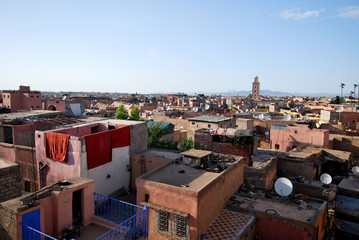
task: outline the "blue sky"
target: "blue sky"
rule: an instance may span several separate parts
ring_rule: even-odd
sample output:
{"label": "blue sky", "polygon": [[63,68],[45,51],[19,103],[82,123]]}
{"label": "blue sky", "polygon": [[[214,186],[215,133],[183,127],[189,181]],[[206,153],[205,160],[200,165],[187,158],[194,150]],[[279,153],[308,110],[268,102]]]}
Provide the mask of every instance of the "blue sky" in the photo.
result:
{"label": "blue sky", "polygon": [[80,0],[42,0],[10,1],[0,0],[0,89],[18,89],[18,85],[30,85],[32,89],[45,91],[87,91],[151,93],[156,92],[210,92],[250,90],[253,79],[258,74],[262,89],[278,91],[316,93],[321,92],[340,93],[340,82],[345,83],[344,93],[353,90],[353,83],[359,83],[359,1],[318,0],[314,1],[265,0],[259,1],[198,1],[146,0],[142,1]]}

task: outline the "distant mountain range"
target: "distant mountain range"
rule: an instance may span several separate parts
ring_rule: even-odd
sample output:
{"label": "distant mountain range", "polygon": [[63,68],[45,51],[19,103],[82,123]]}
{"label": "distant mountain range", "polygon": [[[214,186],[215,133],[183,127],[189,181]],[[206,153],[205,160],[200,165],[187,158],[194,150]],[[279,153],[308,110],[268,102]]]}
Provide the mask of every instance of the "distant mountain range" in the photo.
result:
{"label": "distant mountain range", "polygon": [[[265,90],[261,90],[260,93],[263,97],[268,95],[273,96],[299,96],[320,97],[334,97],[338,94],[330,93],[305,93],[285,92],[277,91]],[[184,92],[187,94],[191,96],[198,94],[203,94],[209,96],[213,95],[230,96],[247,96],[253,92],[249,91],[237,91],[217,92],[198,91],[194,92]],[[43,94],[80,94],[93,95],[97,96],[106,94],[123,95],[127,95],[131,93],[120,93],[115,92],[111,93],[107,92],[100,93],[102,92],[70,92],[72,91],[64,92],[65,91],[58,92],[42,91]],[[179,92],[168,92],[168,94],[176,94]],[[165,93],[150,93],[153,94],[167,94]]]}
{"label": "distant mountain range", "polygon": [[[303,93],[285,92],[277,91],[265,90],[261,90],[259,95],[266,96],[268,95],[273,96],[299,96],[320,97],[334,97],[338,94],[330,93]],[[237,91],[217,92],[211,92],[199,91],[197,92],[186,92],[186,94],[191,95],[199,94],[203,94],[208,96],[212,95],[231,96],[247,96],[253,92],[251,91]],[[178,94],[174,92],[170,94]]]}

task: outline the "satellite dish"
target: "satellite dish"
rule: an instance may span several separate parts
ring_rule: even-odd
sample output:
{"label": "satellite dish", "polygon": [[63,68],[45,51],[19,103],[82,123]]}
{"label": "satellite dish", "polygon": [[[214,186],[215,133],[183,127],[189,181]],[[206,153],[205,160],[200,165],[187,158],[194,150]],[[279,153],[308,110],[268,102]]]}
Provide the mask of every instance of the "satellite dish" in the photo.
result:
{"label": "satellite dish", "polygon": [[194,107],[193,106],[192,111],[197,112],[198,112],[198,107]]}
{"label": "satellite dish", "polygon": [[156,111],[160,112],[161,110],[162,109],[158,107],[156,110]]}
{"label": "satellite dish", "polygon": [[67,96],[65,96],[67,95],[63,96],[62,100],[66,100]]}
{"label": "satellite dish", "polygon": [[238,111],[241,113],[243,113],[243,110],[241,109]]}
{"label": "satellite dish", "polygon": [[284,118],[285,121],[290,121],[291,120],[291,116],[289,115],[285,115]]}
{"label": "satellite dish", "polygon": [[269,131],[266,131],[265,134],[267,137],[269,135]]}
{"label": "satellite dish", "polygon": [[352,169],[353,174],[355,175],[359,175],[359,167],[358,166],[354,166]]}
{"label": "satellite dish", "polygon": [[332,178],[329,174],[325,173],[320,176],[320,181],[324,184],[330,184],[332,182]]}
{"label": "satellite dish", "polygon": [[341,106],[336,109],[339,111],[343,111],[344,109],[345,108]]}
{"label": "satellite dish", "polygon": [[249,109],[245,109],[245,112],[249,112]]}
{"label": "satellite dish", "polygon": [[239,113],[239,111],[236,111],[235,114],[238,115]]}
{"label": "satellite dish", "polygon": [[210,109],[210,105],[206,104],[205,104],[204,108],[205,110],[209,110]]}
{"label": "satellite dish", "polygon": [[168,106],[164,109],[167,111],[170,110],[170,106]]}
{"label": "satellite dish", "polygon": [[284,177],[280,177],[282,178],[277,179],[274,186],[276,193],[282,196],[286,196],[290,195],[293,189],[293,186],[290,180]]}

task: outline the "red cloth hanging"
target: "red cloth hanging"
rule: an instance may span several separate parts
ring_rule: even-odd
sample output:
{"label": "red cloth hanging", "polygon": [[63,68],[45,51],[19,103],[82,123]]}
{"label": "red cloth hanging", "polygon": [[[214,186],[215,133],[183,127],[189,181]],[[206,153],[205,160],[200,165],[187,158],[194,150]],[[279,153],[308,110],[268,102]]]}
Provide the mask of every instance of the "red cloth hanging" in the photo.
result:
{"label": "red cloth hanging", "polygon": [[46,152],[46,157],[52,159],[63,162],[67,162],[67,153],[69,140],[69,136],[70,135],[51,132],[45,132]]}
{"label": "red cloth hanging", "polygon": [[129,146],[130,144],[130,126],[124,126],[113,130],[109,130],[111,131],[112,143],[112,148],[115,148]]}
{"label": "red cloth hanging", "polygon": [[111,131],[107,131],[103,132],[92,134],[85,136],[87,152],[87,161],[88,169],[91,169],[102,165],[106,163],[111,162],[112,154],[111,133]]}

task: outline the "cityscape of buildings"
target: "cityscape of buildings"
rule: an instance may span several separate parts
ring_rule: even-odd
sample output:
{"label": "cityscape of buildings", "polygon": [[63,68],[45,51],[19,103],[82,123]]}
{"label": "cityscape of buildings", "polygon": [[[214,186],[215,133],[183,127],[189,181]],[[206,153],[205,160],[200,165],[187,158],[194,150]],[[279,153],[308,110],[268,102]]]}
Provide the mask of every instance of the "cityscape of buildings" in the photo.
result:
{"label": "cityscape of buildings", "polygon": [[252,93],[247,96],[216,96],[179,94],[146,94],[44,93],[32,90],[29,86],[19,86],[19,90],[0,90],[0,239],[146,239],[150,240],[165,239],[314,239],[359,239],[359,100],[358,95],[330,97],[286,96],[262,96],[260,88],[260,79],[255,75],[252,85]]}

